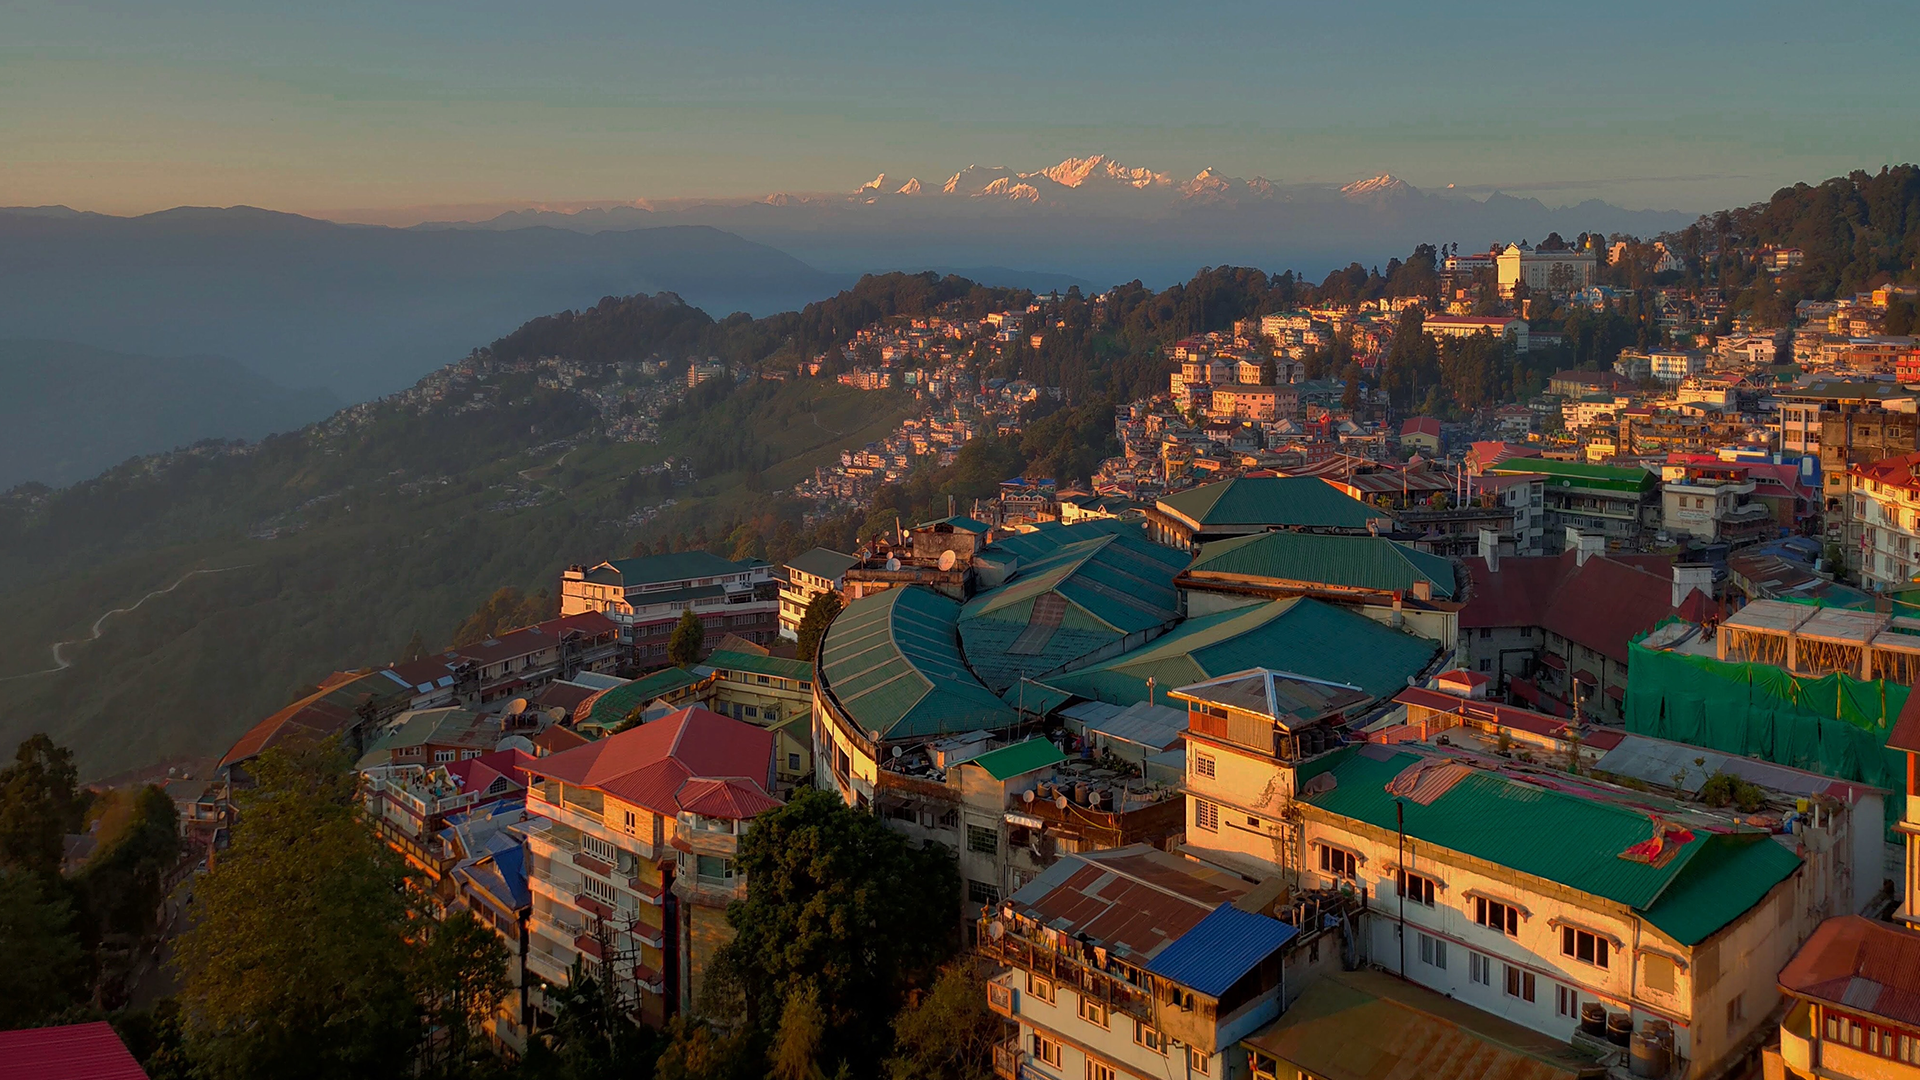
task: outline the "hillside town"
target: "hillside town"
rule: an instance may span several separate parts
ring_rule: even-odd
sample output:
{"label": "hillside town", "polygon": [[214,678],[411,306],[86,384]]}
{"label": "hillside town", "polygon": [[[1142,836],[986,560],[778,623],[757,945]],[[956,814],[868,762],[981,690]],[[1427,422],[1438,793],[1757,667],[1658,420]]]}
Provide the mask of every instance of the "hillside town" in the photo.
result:
{"label": "hillside town", "polygon": [[[1920,344],[1886,324],[1911,317],[1916,290],[1895,287],[1793,308],[1790,327],[1729,315],[1710,291],[1601,285],[1598,268],[1628,257],[1669,272],[1681,257],[1662,246],[1586,243],[1445,254],[1436,294],[1270,312],[1166,345],[1163,391],[1113,406],[1113,446],[1084,485],[1023,474],[945,515],[770,561],[703,550],[563,553],[555,617],[376,667],[336,672],[252,727],[204,774],[165,784],[198,868],[218,866],[263,756],[325,738],[349,749],[365,822],[408,865],[434,918],[471,913],[510,955],[511,991],[485,1021],[491,1043],[516,1058],[557,1025],[567,986],[590,977],[629,1020],[658,1030],[701,1010],[750,881],[739,860],[755,822],[816,791],[955,863],[962,889],[952,911],[997,1028],[990,1068],[1004,1080],[1561,1077],[1920,1077],[1920,805],[1909,796],[1920,767],[1920,418]],[[792,371],[750,373],[694,358],[599,370],[551,358],[506,369],[480,354],[409,391],[420,404],[484,410],[505,374],[585,394],[618,440],[655,439],[661,411],[708,379],[830,378],[859,392],[912,392],[919,410],[882,440],[843,452],[791,491],[819,517],[863,509],[877,492],[1072,401],[1062,389],[999,374],[1065,324],[1058,295],[972,320],[934,315],[886,319]],[[1412,334],[1447,364],[1476,350],[1510,365],[1520,398],[1429,410],[1395,385]],[[1652,311],[1659,341],[1583,367],[1529,366],[1529,356],[1567,357],[1568,312]]]}

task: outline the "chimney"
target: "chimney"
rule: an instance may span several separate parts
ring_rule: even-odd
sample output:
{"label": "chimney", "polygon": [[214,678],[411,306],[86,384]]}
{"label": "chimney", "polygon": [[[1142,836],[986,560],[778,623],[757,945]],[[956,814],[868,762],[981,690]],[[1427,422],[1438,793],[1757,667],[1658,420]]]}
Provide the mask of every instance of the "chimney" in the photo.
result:
{"label": "chimney", "polygon": [[1478,530],[1479,546],[1479,554],[1484,560],[1490,572],[1497,572],[1499,560],[1499,542],[1498,533],[1492,528],[1482,528]]}
{"label": "chimney", "polygon": [[1568,546],[1576,552],[1576,565],[1583,566],[1593,555],[1605,553],[1605,542],[1604,537],[1585,535],[1570,527],[1568,531]]}
{"label": "chimney", "polygon": [[1713,573],[1711,566],[1677,564],[1673,567],[1672,604],[1673,608],[1679,608],[1690,593],[1697,590],[1710,599],[1712,595]]}

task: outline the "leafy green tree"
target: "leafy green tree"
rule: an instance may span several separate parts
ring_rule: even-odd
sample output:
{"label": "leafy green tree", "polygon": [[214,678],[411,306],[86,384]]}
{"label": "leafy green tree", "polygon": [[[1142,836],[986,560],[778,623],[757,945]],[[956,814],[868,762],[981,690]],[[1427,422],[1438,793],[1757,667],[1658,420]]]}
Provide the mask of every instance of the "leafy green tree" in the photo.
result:
{"label": "leafy green tree", "polygon": [[85,956],[72,928],[72,910],[51,880],[23,869],[0,869],[0,1030],[37,1026],[74,1002],[76,989],[84,983]]}
{"label": "leafy green tree", "polygon": [[683,611],[671,634],[668,645],[668,659],[672,665],[685,667],[698,663],[703,656],[704,642],[704,628],[699,618],[691,608]]}
{"label": "leafy green tree", "polygon": [[426,940],[416,963],[416,990],[432,1026],[444,1036],[444,1044],[432,1055],[451,1067],[471,1062],[484,1046],[484,1025],[513,987],[508,972],[509,955],[497,934],[468,911],[455,911],[441,922],[422,927]]}
{"label": "leafy green tree", "polygon": [[729,907],[728,918],[737,935],[718,955],[740,979],[748,1027],[771,1035],[785,1014],[789,996],[812,988],[824,1017],[823,1051],[861,1077],[876,1074],[894,1039],[888,1021],[912,992],[929,986],[958,946],[959,880],[952,854],[938,845],[917,849],[873,815],[853,810],[829,793],[810,790],[759,818],[741,843],[738,864],[747,881],[747,896]]}
{"label": "leafy green tree", "polygon": [[212,1080],[268,1076],[297,1079],[402,1077],[409,1073],[420,1027],[409,977],[409,908],[403,863],[368,830],[356,811],[354,778],[337,743],[330,742],[268,751],[256,762],[257,787],[241,791],[231,845],[197,887],[197,920],[176,946],[190,1046]]}
{"label": "leafy green tree", "polygon": [[825,1015],[821,1007],[817,987],[810,983],[786,996],[770,1055],[771,1073],[774,1080],[814,1080],[823,1075],[819,1063],[825,1026]]}
{"label": "leafy green tree", "polygon": [[843,609],[843,603],[837,593],[829,591],[816,597],[810,602],[796,631],[797,641],[796,657],[810,662],[815,656],[819,645],[831,623]]}
{"label": "leafy green tree", "polygon": [[725,1032],[706,1022],[680,1017],[672,1022],[670,1040],[658,1058],[655,1073],[656,1080],[762,1080],[767,1076],[766,1059],[751,1031]]}
{"label": "leafy green tree", "polygon": [[486,602],[456,628],[452,640],[454,647],[469,645],[495,637],[504,632],[537,623],[551,617],[553,604],[545,589],[533,596],[526,596],[514,587],[504,587],[495,591]]}
{"label": "leafy green tree", "polygon": [[984,981],[973,962],[961,960],[948,965],[930,991],[919,1002],[902,1010],[894,1020],[896,1052],[886,1063],[890,1080],[984,1080],[992,1074],[992,1048],[1005,1037],[1005,1023],[987,1008]]}
{"label": "leafy green tree", "polygon": [[13,763],[0,770],[0,867],[28,871],[50,880],[58,876],[61,868],[64,836],[79,829],[82,804],[77,793],[77,774],[71,750],[56,744],[44,733],[34,735],[20,743]]}
{"label": "leafy green tree", "polygon": [[181,855],[177,809],[163,790],[151,784],[130,795],[124,792],[112,794],[98,821],[99,845],[75,881],[83,906],[98,935],[121,934],[144,936],[154,929],[154,917],[162,900],[165,881]]}

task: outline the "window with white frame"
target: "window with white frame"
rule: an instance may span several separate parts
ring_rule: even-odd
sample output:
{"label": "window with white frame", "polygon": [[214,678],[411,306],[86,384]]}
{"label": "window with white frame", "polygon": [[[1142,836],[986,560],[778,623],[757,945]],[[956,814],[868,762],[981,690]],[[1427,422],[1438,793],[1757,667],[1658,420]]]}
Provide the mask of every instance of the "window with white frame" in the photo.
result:
{"label": "window with white frame", "polygon": [[1447,967],[1447,944],[1445,940],[1423,933],[1419,933],[1419,952],[1422,963],[1443,970]]}
{"label": "window with white frame", "polygon": [[1484,897],[1474,897],[1473,902],[1474,921],[1481,925],[1498,931],[1509,936],[1517,936],[1518,911],[1515,906]]}
{"label": "window with white frame", "polygon": [[1565,986],[1556,986],[1556,1015],[1563,1018],[1579,1019],[1579,995],[1577,989]]}
{"label": "window with white frame", "polygon": [[1028,972],[1026,978],[1027,993],[1032,997],[1050,1004],[1055,1001],[1055,987],[1051,981]]}
{"label": "window with white frame", "polygon": [[1505,965],[1505,991],[1507,995],[1528,1002],[1534,1002],[1536,991],[1536,977],[1534,973],[1512,965]]}
{"label": "window with white frame", "polygon": [[1189,1046],[1187,1050],[1189,1071],[1195,1076],[1205,1076],[1210,1074],[1211,1068],[1211,1057],[1199,1049]]}
{"label": "window with white frame", "polygon": [[1061,1068],[1063,1060],[1062,1044],[1041,1034],[1036,1033],[1033,1037],[1033,1051],[1035,1058],[1054,1068]]}
{"label": "window with white frame", "polygon": [[1216,761],[1212,754],[1196,751],[1194,758],[1194,775],[1211,779],[1216,778]]}
{"label": "window with white frame", "polygon": [[1469,951],[1469,973],[1470,981],[1482,985],[1491,986],[1491,958],[1484,954]]}
{"label": "window with white frame", "polygon": [[1117,1080],[1117,1073],[1113,1068],[1105,1064],[1090,1059],[1086,1062],[1085,1073],[1086,1080]]}
{"label": "window with white frame", "polygon": [[1357,877],[1357,856],[1352,852],[1322,844],[1319,848],[1319,865],[1322,872],[1334,878],[1351,881]]}
{"label": "window with white frame", "polygon": [[1194,826],[1202,831],[1217,832],[1219,825],[1218,805],[1204,800],[1195,800],[1194,813]]}
{"label": "window with white frame", "polygon": [[1100,1002],[1091,998],[1083,992],[1079,995],[1078,1014],[1082,1020],[1102,1028],[1109,1028],[1110,1014],[1107,1006]]}
{"label": "window with white frame", "polygon": [[1437,888],[1437,882],[1432,878],[1410,872],[1403,869],[1397,872],[1399,894],[1411,901],[1429,907],[1434,907]]}

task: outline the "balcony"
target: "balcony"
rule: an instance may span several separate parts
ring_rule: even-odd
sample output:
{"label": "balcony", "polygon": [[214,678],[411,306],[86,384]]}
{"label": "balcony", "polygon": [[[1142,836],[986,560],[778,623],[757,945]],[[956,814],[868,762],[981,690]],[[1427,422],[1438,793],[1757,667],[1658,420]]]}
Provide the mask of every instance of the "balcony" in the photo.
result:
{"label": "balcony", "polygon": [[995,941],[988,928],[996,920],[988,918],[979,921],[978,950],[985,957],[1069,986],[1080,993],[1147,1024],[1155,1023],[1153,999],[1148,991],[1120,980],[1093,966],[1047,946],[1028,941],[1009,930]]}
{"label": "balcony", "polygon": [[992,1049],[992,1064],[993,1074],[1001,1080],[1020,1080],[1022,1059],[1023,1055],[1017,1037],[994,1045]]}

